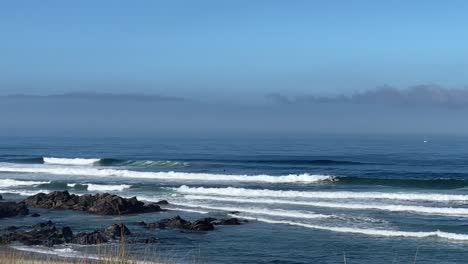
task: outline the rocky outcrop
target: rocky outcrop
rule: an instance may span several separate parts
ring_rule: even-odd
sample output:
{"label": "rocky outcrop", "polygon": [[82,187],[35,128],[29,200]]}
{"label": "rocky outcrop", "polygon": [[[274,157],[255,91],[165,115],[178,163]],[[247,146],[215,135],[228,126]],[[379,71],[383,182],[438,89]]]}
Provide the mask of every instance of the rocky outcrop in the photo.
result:
{"label": "rocky outcrop", "polygon": [[193,223],[184,219],[179,216],[175,217],[161,220],[157,222],[151,223],[140,222],[139,224],[149,229],[161,229],[170,228],[187,230],[204,231],[210,231],[215,229],[215,225],[239,225],[243,222],[237,218],[233,218],[223,219],[219,220],[214,218],[205,218],[194,221]]}
{"label": "rocky outcrop", "polygon": [[30,212],[29,211],[26,205],[22,203],[8,202],[0,202],[0,218],[8,217],[12,217],[20,215],[26,215]]}
{"label": "rocky outcrop", "polygon": [[145,204],[144,202],[138,201],[136,197],[130,198],[124,198],[119,196],[106,193],[92,195],[88,194],[79,196],[79,195],[70,194],[68,191],[58,191],[47,194],[41,193],[30,197],[23,201],[23,203],[30,207],[36,208],[55,209],[66,209],[84,211],[101,215],[120,215],[142,213],[157,212],[163,210],[156,204]]}
{"label": "rocky outcrop", "polygon": [[[92,245],[106,243],[110,241],[119,240],[123,237],[130,236],[131,234],[130,230],[123,224],[114,224],[104,229],[96,230],[89,232],[84,232],[74,235],[70,227],[57,227],[55,223],[49,221],[26,227],[20,227],[12,226],[4,229],[9,232],[0,236],[0,244],[9,244],[14,242],[18,242],[27,245],[35,245],[52,246],[67,243],[72,243],[84,245]],[[137,243],[141,241],[141,243],[151,243],[154,241],[158,241],[154,238],[145,238],[145,239],[134,240],[133,243]]]}
{"label": "rocky outcrop", "polygon": [[17,242],[21,243],[25,245],[39,245],[50,246],[67,243],[71,242],[73,238],[73,234],[72,230],[68,227],[57,228],[53,222],[49,221],[48,222],[40,223],[35,225],[28,228],[14,227],[16,228],[10,228],[7,230],[14,230],[13,232],[5,234],[0,237],[0,243],[4,244],[8,244],[13,242]]}

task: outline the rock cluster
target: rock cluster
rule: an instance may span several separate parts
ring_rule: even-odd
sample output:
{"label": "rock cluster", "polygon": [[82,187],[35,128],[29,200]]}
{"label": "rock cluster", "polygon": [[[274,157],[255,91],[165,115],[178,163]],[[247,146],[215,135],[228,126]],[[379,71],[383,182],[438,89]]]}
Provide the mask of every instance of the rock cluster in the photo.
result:
{"label": "rock cluster", "polygon": [[184,219],[179,216],[175,217],[161,220],[157,222],[151,223],[140,222],[139,224],[149,229],[157,229],[155,228],[161,229],[170,228],[187,230],[204,231],[210,231],[215,229],[215,225],[239,225],[243,222],[237,218],[233,218],[223,219],[219,220],[214,218],[205,218],[197,220],[193,222]]}
{"label": "rock cluster", "polygon": [[144,202],[138,201],[136,197],[130,198],[124,198],[119,196],[106,193],[93,195],[89,194],[79,196],[79,195],[70,194],[68,191],[56,191],[48,194],[40,193],[29,197],[22,202],[30,207],[36,208],[55,209],[67,209],[83,211],[101,215],[118,215],[142,213],[157,212],[163,210],[156,204],[145,204]]}
{"label": "rock cluster", "polygon": [[10,202],[0,202],[0,218],[17,216],[20,215],[26,215],[30,212],[29,211],[26,205],[22,203]]}
{"label": "rock cluster", "polygon": [[8,244],[14,242],[18,242],[27,245],[35,245],[52,246],[67,243],[72,243],[85,245],[89,245],[105,243],[114,240],[119,240],[123,237],[131,236],[130,230],[123,224],[114,224],[105,229],[95,230],[91,232],[84,232],[74,235],[71,228],[66,226],[64,227],[57,227],[55,223],[48,221],[28,227],[18,227],[12,226],[5,229],[10,232],[0,236],[0,244]]}

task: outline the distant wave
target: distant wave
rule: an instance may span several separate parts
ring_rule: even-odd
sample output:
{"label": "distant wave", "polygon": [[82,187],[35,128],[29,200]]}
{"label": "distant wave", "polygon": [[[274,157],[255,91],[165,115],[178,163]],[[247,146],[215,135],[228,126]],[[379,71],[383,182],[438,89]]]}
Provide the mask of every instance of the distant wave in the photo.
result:
{"label": "distant wave", "polygon": [[468,180],[464,179],[433,178],[420,179],[410,178],[383,178],[361,177],[343,176],[341,177],[336,177],[337,181],[341,184],[369,185],[380,185],[396,187],[411,187],[422,188],[439,189],[462,188],[468,186]]}
{"label": "distant wave", "polygon": [[67,184],[67,187],[72,188],[74,188],[78,186],[83,186],[88,191],[95,191],[99,192],[112,191],[123,191],[127,189],[131,188],[131,185],[122,184],[120,185],[112,185],[96,184],[84,183],[78,184],[74,183],[72,184]]}
{"label": "distant wave", "polygon": [[187,162],[178,161],[164,160],[131,160],[109,159],[100,159],[97,163],[97,165],[104,166],[124,166],[147,167],[183,167],[188,166],[191,164]]}
{"label": "distant wave", "polygon": [[70,165],[93,166],[109,166],[150,167],[183,167],[191,165],[189,162],[180,161],[162,160],[126,160],[122,159],[102,158],[69,158],[47,157],[40,157],[38,158],[12,159],[4,160],[7,162],[23,164],[40,164],[63,165]]}
{"label": "distant wave", "polygon": [[63,158],[47,157],[43,157],[44,163],[45,164],[50,164],[69,165],[92,165],[100,161],[100,159],[95,159],[75,158]]}
{"label": "distant wave", "polygon": [[293,174],[280,176],[262,175],[236,175],[220,174],[198,173],[176,172],[147,172],[126,170],[106,169],[75,167],[62,167],[30,166],[6,166],[3,164],[0,168],[0,172],[40,173],[46,173],[56,175],[80,175],[85,176],[108,177],[141,178],[175,181],[187,180],[192,181],[226,181],[249,182],[287,183],[314,183],[322,181],[333,181],[334,176],[303,174]]}
{"label": "distant wave", "polygon": [[386,237],[402,237],[423,238],[427,238],[436,237],[453,240],[457,240],[468,241],[468,234],[463,234],[444,232],[439,230],[430,232],[402,231],[391,230],[369,229],[358,228],[348,227],[337,227],[317,225],[303,223],[290,221],[276,220],[264,218],[258,218],[242,216],[234,215],[233,216],[250,220],[256,220],[262,222],[273,224],[280,224],[296,226],[313,229],[330,231],[342,233],[362,234],[364,235]]}
{"label": "distant wave", "polygon": [[289,200],[271,199],[264,199],[260,198],[252,199],[233,197],[199,196],[201,195],[186,195],[185,198],[189,200],[206,200],[230,202],[257,204],[282,204],[317,207],[334,208],[342,209],[363,210],[367,210],[367,209],[388,211],[397,212],[411,212],[427,214],[458,216],[468,217],[468,208],[457,208],[447,207],[443,208],[439,207],[414,206],[408,205],[386,204],[370,204],[348,203],[318,202]]}
{"label": "distant wave", "polygon": [[257,189],[236,188],[232,187],[220,188],[190,187],[184,185],[174,189],[178,192],[186,194],[194,194],[217,195],[227,196],[250,197],[270,197],[293,198],[311,198],[334,199],[379,199],[402,200],[417,200],[442,202],[453,201],[468,201],[468,195],[447,194],[437,193],[411,193],[389,192],[362,192],[340,191],[312,191],[308,192],[304,191],[287,191],[279,190]]}
{"label": "distant wave", "polygon": [[224,163],[244,163],[267,164],[271,164],[292,165],[352,165],[367,164],[362,162],[342,160],[322,159],[299,159],[294,159],[193,159],[189,161],[209,162]]}
{"label": "distant wave", "polygon": [[16,187],[25,186],[33,186],[50,183],[51,182],[37,181],[28,181],[9,179],[0,179],[0,188]]}
{"label": "distant wave", "polygon": [[252,208],[225,206],[216,206],[196,204],[184,203],[171,202],[171,204],[187,207],[194,208],[199,208],[203,209],[223,211],[232,212],[237,211],[235,212],[240,212],[252,214],[256,214],[274,216],[280,217],[301,218],[306,219],[329,218],[333,218],[337,216],[331,215],[318,214],[312,213],[308,213],[299,211],[271,209],[265,208]]}

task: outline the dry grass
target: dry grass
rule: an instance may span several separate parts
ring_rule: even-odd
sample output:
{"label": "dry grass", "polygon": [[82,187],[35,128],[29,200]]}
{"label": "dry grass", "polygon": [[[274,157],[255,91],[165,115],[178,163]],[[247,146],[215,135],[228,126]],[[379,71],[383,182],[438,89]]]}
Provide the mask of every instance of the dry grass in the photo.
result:
{"label": "dry grass", "polygon": [[26,252],[9,248],[0,249],[0,264],[9,264],[13,263],[24,264],[63,264],[67,263],[74,264],[154,264],[169,263],[171,262],[162,261],[157,257],[151,257],[151,254],[145,254],[146,258],[140,261],[132,260],[126,249],[125,243],[121,243],[112,248],[103,250],[98,250],[98,253],[80,258],[67,258],[44,254]]}

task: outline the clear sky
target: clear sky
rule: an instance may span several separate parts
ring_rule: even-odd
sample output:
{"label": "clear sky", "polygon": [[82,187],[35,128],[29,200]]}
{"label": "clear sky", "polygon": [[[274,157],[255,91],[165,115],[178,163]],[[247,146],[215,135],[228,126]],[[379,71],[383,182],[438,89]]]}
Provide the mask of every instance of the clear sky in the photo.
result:
{"label": "clear sky", "polygon": [[223,97],[267,94],[273,92],[293,94],[335,94],[368,89],[385,84],[403,87],[421,84],[434,83],[449,87],[467,86],[468,52],[468,1],[458,0],[367,1],[359,0],[296,1],[252,0],[147,1],[85,0],[75,1],[49,0],[33,1],[16,0],[0,2],[0,94],[24,93],[47,94],[81,91],[149,93],[187,97]]}

